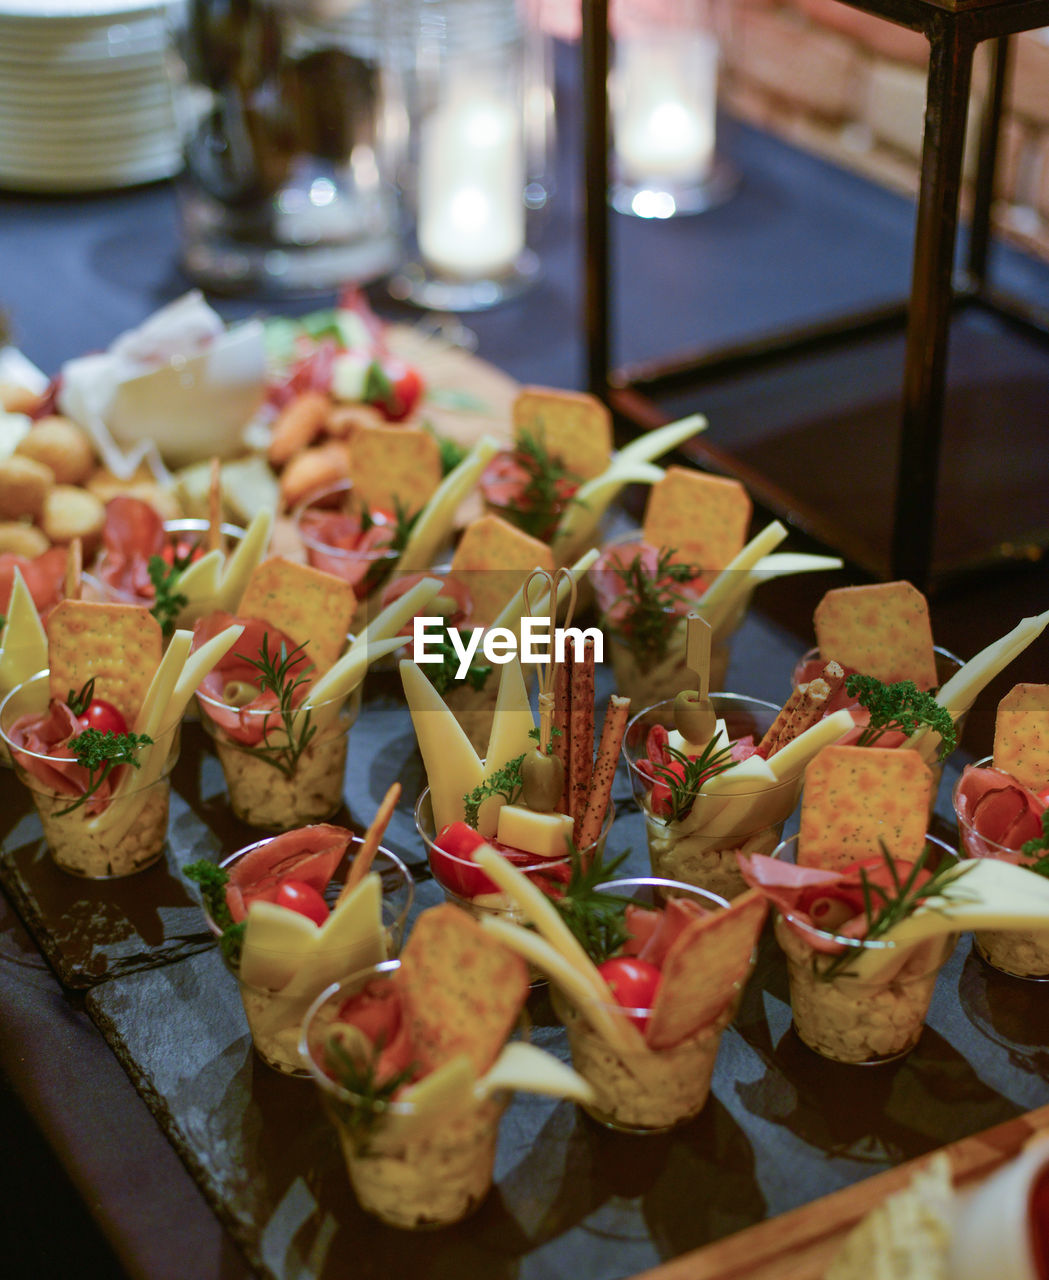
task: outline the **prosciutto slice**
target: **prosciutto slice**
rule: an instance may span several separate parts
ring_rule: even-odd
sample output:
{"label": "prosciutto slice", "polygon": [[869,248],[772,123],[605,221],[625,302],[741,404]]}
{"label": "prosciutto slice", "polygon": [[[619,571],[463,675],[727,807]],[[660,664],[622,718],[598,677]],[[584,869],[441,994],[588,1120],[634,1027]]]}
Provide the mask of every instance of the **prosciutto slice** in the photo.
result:
{"label": "prosciutto slice", "polygon": [[226,902],[235,923],[243,920],[251,903],[258,900],[275,902],[281,883],[289,879],[306,883],[322,894],[353,836],[349,830],[330,824],[315,824],[291,831],[262,842],[231,867],[226,889]]}
{"label": "prosciutto slice", "polygon": [[1044,800],[1005,772],[992,767],[968,766],[964,771],[956,792],[956,805],[968,854],[975,856],[994,856],[1018,863],[1022,860],[1021,846],[1027,841],[1042,836],[1042,815],[1047,807]]}
{"label": "prosciutto slice", "polygon": [[38,613],[44,618],[62,598],[68,553],[66,547],[53,547],[36,557],[30,558],[12,553],[0,553],[0,614],[6,615],[9,608],[16,568],[20,570]]}
{"label": "prosciutto slice", "polygon": [[164,554],[166,539],[162,517],[155,509],[143,500],[130,496],[120,495],[108,501],[102,535],[103,554],[95,568],[95,574],[128,603],[151,602],[156,594],[147,569],[151,557]]}
{"label": "prosciutto slice", "polygon": [[[48,791],[72,797],[83,795],[90,787],[90,772],[77,762],[68,741],[83,731],[83,726],[66,702],[53,701],[44,715],[29,714],[19,717],[8,730],[16,763]],[[118,766],[100,784],[85,805],[87,813],[97,813],[105,807],[120,776],[127,766]]]}
{"label": "prosciutto slice", "polygon": [[[256,659],[261,655],[264,637],[268,654],[278,662],[282,644],[288,654],[296,647],[294,642],[277,628],[257,619],[240,618],[220,611],[199,620],[194,627],[192,650],[196,650],[227,627],[236,623],[245,627],[238,641],[205,677],[200,686],[202,710],[233,740],[247,746],[258,745],[269,730],[280,728],[280,716],[261,714],[274,710],[280,705],[276,693],[259,688],[259,672],[249,659]],[[232,686],[251,687],[256,690],[255,696],[237,705],[232,704],[227,695]],[[295,679],[312,669],[304,652],[299,654],[288,669]],[[309,680],[305,680],[295,691],[292,700],[293,706],[299,706],[309,691]]]}

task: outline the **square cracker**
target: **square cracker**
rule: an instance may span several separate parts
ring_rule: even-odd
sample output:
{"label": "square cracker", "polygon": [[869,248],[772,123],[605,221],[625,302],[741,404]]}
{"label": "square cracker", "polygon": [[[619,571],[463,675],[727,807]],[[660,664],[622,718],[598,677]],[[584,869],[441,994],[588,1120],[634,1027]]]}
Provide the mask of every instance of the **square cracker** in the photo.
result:
{"label": "square cracker", "polygon": [[1049,785],[1049,684],[1019,683],[1000,700],[997,710],[992,758],[994,766],[1010,774],[1023,785],[1037,792]]}
{"label": "square cracker", "polygon": [[442,473],[439,442],[431,432],[419,428],[384,426],[359,426],[346,446],[349,468],[355,495],[371,510],[396,511],[397,502],[410,515],[422,509],[441,483]]}
{"label": "square cracker", "polygon": [[450,573],[469,589],[473,607],[471,618],[472,625],[487,626],[495,620],[531,572],[537,567],[553,571],[555,567],[553,553],[548,545],[518,529],[499,516],[487,515],[472,521],[464,531],[452,559]]}
{"label": "square cracker", "polygon": [[752,504],[745,488],[736,480],[712,475],[690,468],[672,466],[667,468],[663,478],[650,488],[642,530],[645,542],[660,548],[675,549],[675,560],[696,565],[704,570],[721,571],[745,545],[752,513]]}
{"label": "square cracker", "polygon": [[882,842],[892,857],[915,860],[924,846],[933,791],[933,774],[917,752],[907,748],[896,749],[833,745],[821,750],[807,768],[802,799],[798,849],[798,865],[838,871],[857,861],[879,855]]}
{"label": "square cracker", "polygon": [[347,634],[356,608],[356,598],[352,585],[327,572],[279,557],[271,557],[260,564],[252,574],[238,608],[238,616],[262,620],[284,632],[296,645],[306,644],[305,655],[315,666],[315,675],[321,675],[332,666],[345,647]]}
{"label": "square cracker", "polygon": [[479,1075],[488,1070],[500,1053],[527,999],[530,981],[525,961],[490,935],[470,915],[449,902],[423,911],[409,934],[396,978],[410,1025],[413,1046],[428,1071],[465,1052]]}
{"label": "square cracker", "polygon": [[70,691],[79,692],[90,678],[95,677],[94,693],[120,710],[129,725],[134,723],[162,657],[163,643],[161,626],[149,610],[139,605],[95,602],[67,599],[59,603],[50,614],[47,623],[51,698],[66,700]]}
{"label": "square cracker", "polygon": [[591,479],[607,469],[612,455],[612,430],[610,413],[604,404],[594,396],[584,393],[532,386],[523,388],[514,401],[512,415],[514,439],[527,434],[538,438],[566,470],[582,480]]}
{"label": "square cracker", "polygon": [[833,589],[826,593],[815,610],[814,622],[817,645],[821,656],[887,683],[910,679],[922,690],[932,689],[938,684],[928,603],[924,595],[908,581],[891,582]]}
{"label": "square cracker", "polygon": [[651,1049],[669,1049],[711,1022],[730,1005],[749,971],[753,952],[766,917],[768,904],[760,890],[752,889],[736,898],[728,908],[691,920],[671,945],[664,963],[652,1013],[646,1032],[646,1041]]}

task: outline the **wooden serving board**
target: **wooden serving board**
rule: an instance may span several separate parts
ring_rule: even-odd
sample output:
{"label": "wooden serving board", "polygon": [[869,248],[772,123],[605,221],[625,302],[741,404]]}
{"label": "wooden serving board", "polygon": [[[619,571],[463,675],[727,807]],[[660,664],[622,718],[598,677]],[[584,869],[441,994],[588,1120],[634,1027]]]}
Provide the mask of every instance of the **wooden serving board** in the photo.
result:
{"label": "wooden serving board", "polygon": [[[850,1230],[875,1207],[904,1186],[933,1158],[931,1153],[812,1202],[796,1210],[765,1221],[636,1276],[636,1280],[821,1280]],[[982,1180],[1020,1152],[1033,1135],[1049,1132],[1049,1106],[1042,1107],[942,1148],[951,1160],[956,1188],[964,1188]]]}

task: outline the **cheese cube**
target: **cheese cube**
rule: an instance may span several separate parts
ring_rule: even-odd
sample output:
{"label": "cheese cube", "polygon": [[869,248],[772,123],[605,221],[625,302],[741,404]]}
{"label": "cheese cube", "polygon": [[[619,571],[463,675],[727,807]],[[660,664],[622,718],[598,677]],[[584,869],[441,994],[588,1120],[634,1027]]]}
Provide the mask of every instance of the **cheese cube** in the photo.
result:
{"label": "cheese cube", "polygon": [[570,815],[553,812],[542,813],[517,805],[504,805],[499,813],[496,837],[500,843],[543,857],[564,857],[568,851],[568,842],[572,835],[573,821]]}

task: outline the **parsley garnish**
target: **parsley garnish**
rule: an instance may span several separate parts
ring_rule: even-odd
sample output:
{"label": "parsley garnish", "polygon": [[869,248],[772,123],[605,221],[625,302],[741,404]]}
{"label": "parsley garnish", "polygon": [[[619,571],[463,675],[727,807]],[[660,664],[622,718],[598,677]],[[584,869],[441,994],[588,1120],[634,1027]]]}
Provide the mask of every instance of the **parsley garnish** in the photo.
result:
{"label": "parsley garnish", "polygon": [[230,876],[225,869],[205,860],[200,860],[183,867],[183,874],[200,886],[207,911],[214,923],[222,930],[219,940],[220,947],[228,962],[235,967],[239,966],[244,934],[246,930],[246,921],[234,923],[226,899],[226,887]]}
{"label": "parsley garnish", "polygon": [[667,787],[669,794],[669,821],[680,822],[689,815],[695,803],[701,785],[710,778],[726,770],[734,763],[731,744],[718,748],[716,738],[708,742],[699,756],[691,757],[670,746],[664,746],[663,750],[675,762],[683,766],[683,772],[679,774],[668,766],[651,761],[652,771],[658,781]]}
{"label": "parsley garnish", "polygon": [[502,767],[464,796],[464,819],[469,826],[477,828],[480,805],[489,797],[499,795],[504,796],[507,804],[514,804],[521,794],[523,783],[523,766],[526,752],[509,761]]}
{"label": "parsley garnish", "polygon": [[130,733],[120,734],[89,728],[69,739],[68,744],[78,763],[88,771],[88,786],[85,792],[67,807],[54,813],[55,818],[64,816],[83,806],[118,766],[126,764],[137,769],[141,766],[136,754],[141,747],[152,744],[152,739],[148,735]]}
{"label": "parsley garnish", "polygon": [[629,936],[624,923],[624,913],[630,899],[607,891],[597,890],[596,885],[608,880],[629,855],[629,849],[607,863],[596,862],[586,869],[574,844],[570,843],[571,877],[560,898],[549,899],[568,927],[595,964],[599,964],[619,950]]}
{"label": "parsley garnish", "polygon": [[910,738],[921,726],[928,726],[941,736],[939,759],[945,759],[956,747],[956,730],[949,713],[930,693],[919,690],[913,681],[907,680],[886,684],[871,676],[854,674],[847,677],[845,690],[870,712],[870,721],[857,740],[857,746],[871,745],[886,732],[895,730]]}
{"label": "parsley garnish", "polygon": [[181,576],[192,560],[192,552],[182,557],[176,555],[169,566],[161,555],[153,555],[148,562],[148,573],[155,592],[155,599],[150,611],[160,624],[164,636],[170,636],[174,632],[177,618],[181,611],[188,603],[188,597],[176,589]]}
{"label": "parsley garnish", "polygon": [[[968,867],[952,864],[932,875],[919,885],[917,879],[925,864],[929,851],[926,845],[913,864],[905,881],[901,881],[895,861],[883,842],[879,841],[881,853],[891,876],[892,889],[871,882],[864,868],[858,869],[868,930],[861,942],[872,941],[882,937],[928,899],[939,896],[950,902],[948,890],[968,871]],[[819,967],[818,956],[813,956],[814,972],[820,980],[829,981],[841,975],[853,958],[853,949],[849,948],[823,968]],[[881,899],[880,905],[875,903],[875,896]]]}
{"label": "parsley garnish", "polygon": [[360,1064],[348,1053],[338,1039],[333,1036],[324,1044],[327,1063],[337,1083],[354,1096],[352,1101],[341,1099],[335,1100],[340,1117],[356,1141],[363,1141],[380,1121],[395,1093],[413,1078],[418,1068],[414,1063],[380,1083],[376,1079],[376,1069],[383,1046],[383,1037],[376,1041],[371,1057]]}
{"label": "parsley garnish", "polygon": [[675,549],[667,548],[659,551],[654,571],[644,568],[642,553],[639,549],[632,561],[615,571],[623,584],[617,601],[627,604],[628,611],[617,624],[608,626],[610,634],[617,636],[632,649],[640,662],[658,662],[666,656],[669,641],[681,617],[672,611],[676,604],[693,602],[695,597],[682,591],[679,586],[701,577],[702,568],[673,561]]}
{"label": "parsley garnish", "polygon": [[[442,694],[447,692],[455,683],[466,683],[476,690],[482,689],[492,671],[492,666],[472,661],[462,682],[457,682],[456,676],[461,660],[460,655],[453,646],[450,633],[451,628],[447,628],[436,645],[431,639],[431,654],[436,651],[440,658],[440,663],[433,660],[425,666],[425,673],[437,692]],[[459,633],[460,637],[464,634],[460,628]]]}
{"label": "parsley garnish", "polygon": [[1042,812],[1042,835],[1025,842],[1021,847],[1021,851],[1025,856],[1032,857],[1039,853],[1043,855],[1035,862],[1025,868],[1040,875],[1049,877],[1049,807]]}
{"label": "parsley garnish", "polygon": [[256,757],[273,766],[287,778],[293,777],[298,761],[317,731],[311,723],[311,712],[297,713],[294,706],[294,694],[309,678],[305,672],[296,677],[294,671],[305,648],[305,642],[289,650],[282,640],[278,656],[271,656],[268,649],[268,636],[264,632],[258,658],[240,653],[234,655],[248,662],[260,672],[259,685],[262,690],[272,692],[278,697],[278,707],[285,744],[269,744],[270,723],[267,715],[263,737],[263,746],[243,747],[245,753]]}

